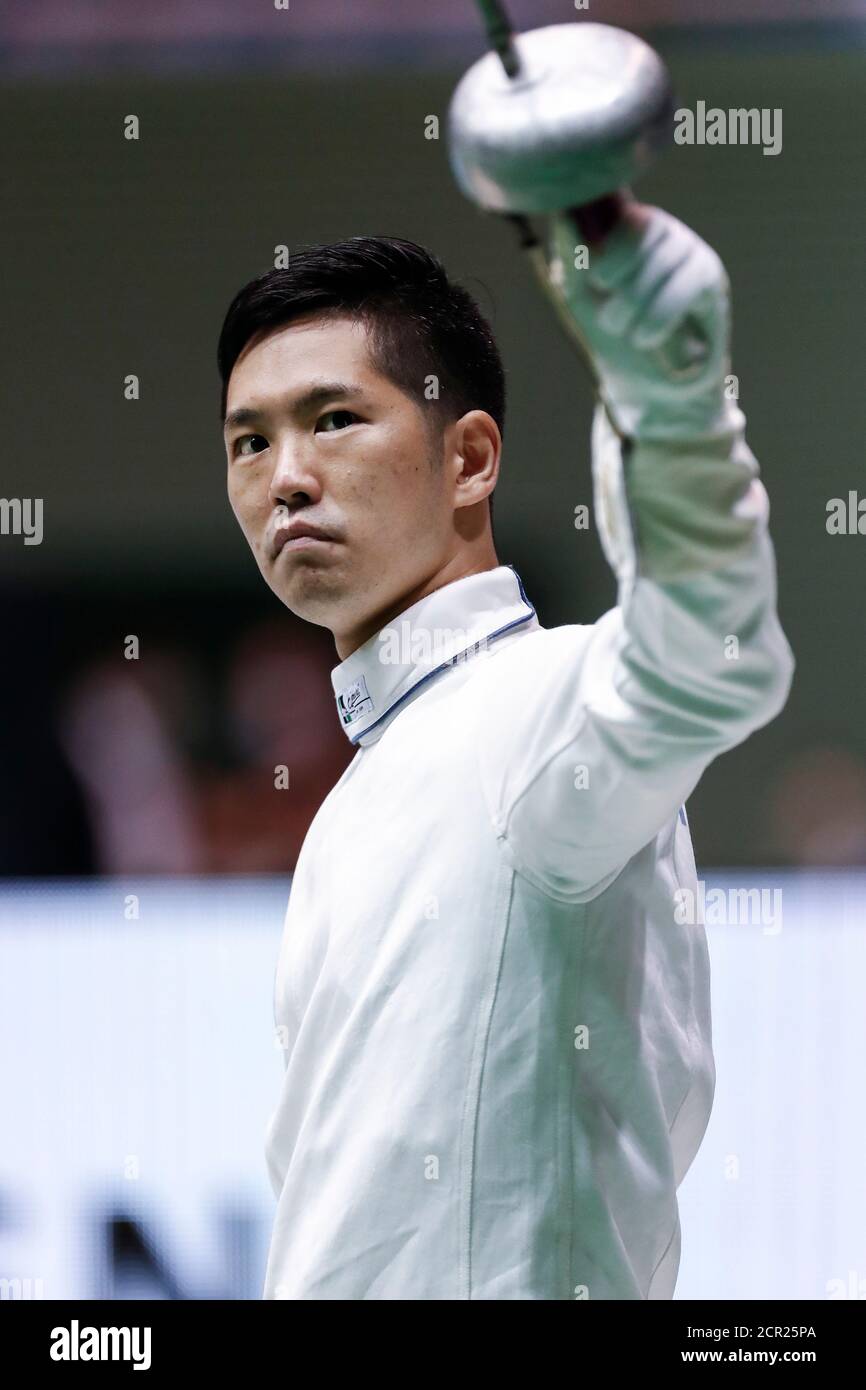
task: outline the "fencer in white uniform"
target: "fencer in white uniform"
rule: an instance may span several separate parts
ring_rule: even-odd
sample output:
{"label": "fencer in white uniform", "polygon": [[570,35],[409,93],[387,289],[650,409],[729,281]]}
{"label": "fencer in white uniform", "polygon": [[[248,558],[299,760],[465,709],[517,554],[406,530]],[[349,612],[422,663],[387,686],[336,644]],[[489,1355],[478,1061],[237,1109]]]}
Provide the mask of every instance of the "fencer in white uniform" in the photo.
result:
{"label": "fencer in white uniform", "polygon": [[682,1246],[676,1191],[705,1134],[714,1091],[709,968],[704,927],[676,910],[697,876],[684,804],[707,764],[778,714],[787,697],[794,661],[778,620],[767,497],[748,445],[728,356],[728,283],[716,253],[679,221],[656,208],[638,238],[613,241],[594,271],[575,268],[575,226],[564,216],[551,219],[551,266],[595,364],[601,391],[592,429],[594,515],[618,584],[618,604],[593,624],[544,628],[517,572],[506,564],[449,583],[412,605],[333,670],[336,716],[357,752],[312,822],[294,875],[277,971],[274,1012],[286,1059],[282,1088],[267,1134],[267,1164],[278,1203],[263,1292],[266,1298],[364,1300],[665,1299],[673,1295]]}

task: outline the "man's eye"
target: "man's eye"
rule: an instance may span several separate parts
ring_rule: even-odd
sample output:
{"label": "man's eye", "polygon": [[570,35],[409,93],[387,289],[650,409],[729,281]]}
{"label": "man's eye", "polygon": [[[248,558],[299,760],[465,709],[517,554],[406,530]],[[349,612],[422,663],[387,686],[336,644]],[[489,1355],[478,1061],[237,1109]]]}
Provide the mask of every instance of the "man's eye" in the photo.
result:
{"label": "man's eye", "polygon": [[235,444],[235,454],[242,456],[248,456],[262,452],[269,445],[267,440],[264,436],[252,434],[254,435],[243,436],[238,439]]}
{"label": "man's eye", "polygon": [[338,421],[342,420],[343,424],[335,426],[338,429],[350,425],[360,418],[352,412],[347,410],[333,410],[322,415],[317,422],[317,433],[322,426],[322,432],[333,432],[335,431],[323,425],[325,421]]}

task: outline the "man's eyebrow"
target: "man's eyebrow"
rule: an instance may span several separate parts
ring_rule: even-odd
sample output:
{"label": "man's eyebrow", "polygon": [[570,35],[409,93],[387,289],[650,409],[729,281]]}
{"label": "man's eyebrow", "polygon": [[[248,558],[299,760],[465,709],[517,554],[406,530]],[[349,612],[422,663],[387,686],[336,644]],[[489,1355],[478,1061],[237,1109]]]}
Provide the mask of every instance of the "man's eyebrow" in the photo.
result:
{"label": "man's eyebrow", "polygon": [[[364,396],[363,387],[356,383],[336,381],[323,381],[315,384],[294,398],[289,398],[286,404],[290,413],[297,416],[307,413],[314,407],[326,400]],[[231,411],[225,416],[224,431],[243,425],[254,425],[266,419],[269,412],[265,410],[242,406]]]}

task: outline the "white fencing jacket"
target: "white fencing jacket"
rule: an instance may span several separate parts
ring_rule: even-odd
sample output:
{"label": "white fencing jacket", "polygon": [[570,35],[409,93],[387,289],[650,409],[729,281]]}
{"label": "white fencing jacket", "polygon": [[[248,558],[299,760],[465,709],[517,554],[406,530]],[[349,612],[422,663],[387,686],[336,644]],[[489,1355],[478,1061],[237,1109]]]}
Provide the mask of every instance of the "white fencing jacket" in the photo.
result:
{"label": "white fencing jacket", "polygon": [[775,613],[775,575],[766,497],[738,407],[730,404],[727,431],[699,445],[622,446],[599,407],[592,430],[596,521],[619,582],[618,605],[593,624],[543,628],[515,570],[505,565],[452,582],[419,601],[335,668],[333,682],[340,721],[358,751],[311,824],[294,876],[276,977],[275,1014],[286,1063],[281,1095],[268,1130],[266,1162],[278,1202],[263,1296],[298,1300],[655,1299],[673,1296],[681,1242],[676,1191],[704,1135],[715,1086],[705,928],[682,911],[683,887],[696,894],[696,870],[683,804],[709,761],[773,717],[785,702],[794,662]]}

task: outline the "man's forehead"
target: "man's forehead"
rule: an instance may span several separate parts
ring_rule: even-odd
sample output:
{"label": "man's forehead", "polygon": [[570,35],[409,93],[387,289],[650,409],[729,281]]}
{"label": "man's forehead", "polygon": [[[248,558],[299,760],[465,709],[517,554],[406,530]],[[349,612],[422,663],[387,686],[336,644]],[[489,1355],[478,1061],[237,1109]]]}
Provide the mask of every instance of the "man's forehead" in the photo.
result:
{"label": "man's forehead", "polygon": [[237,358],[229,380],[228,399],[255,383],[268,391],[270,379],[282,391],[303,389],[321,379],[353,379],[372,389],[375,373],[370,356],[369,334],[363,322],[344,316],[329,318],[316,316],[265,329],[251,338]]}
{"label": "man's forehead", "polygon": [[265,355],[307,356],[321,345],[324,352],[342,351],[353,356],[367,355],[369,339],[368,329],[364,321],[341,315],[313,315],[259,330],[246,344],[239,355],[237,365],[254,354]]}

